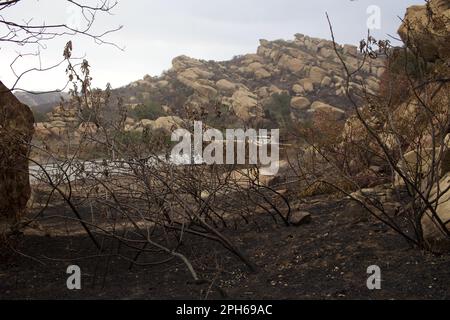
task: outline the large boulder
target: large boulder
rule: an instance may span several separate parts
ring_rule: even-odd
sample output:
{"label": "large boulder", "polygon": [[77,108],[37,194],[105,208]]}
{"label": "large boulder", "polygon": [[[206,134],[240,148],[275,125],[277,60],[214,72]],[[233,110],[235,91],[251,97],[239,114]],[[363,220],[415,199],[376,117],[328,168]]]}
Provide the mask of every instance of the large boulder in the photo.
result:
{"label": "large boulder", "polygon": [[254,62],[264,62],[264,61],[263,57],[262,57],[257,54],[247,54],[242,58],[244,59],[242,63],[248,65],[249,65]]}
{"label": "large boulder", "polygon": [[433,215],[431,211],[427,211],[421,220],[424,239],[433,251],[440,252],[448,252],[450,249],[450,238],[447,234],[443,226],[444,224],[449,232],[450,230],[450,173],[447,173],[440,181],[439,188],[435,187],[431,193],[431,201],[437,201],[436,213],[439,218],[438,220],[435,215]]}
{"label": "large boulder", "polygon": [[21,103],[0,81],[0,218],[4,218],[11,222],[17,221],[24,212],[31,193],[29,178],[28,159],[30,151],[30,144],[34,131],[34,117],[29,107]]}
{"label": "large boulder", "polygon": [[450,56],[450,2],[447,0],[430,0],[429,5],[416,5],[408,8],[402,24],[398,31],[401,38],[409,48],[420,53],[420,55],[428,61],[432,62],[438,59],[447,60]]}
{"label": "large boulder", "polygon": [[145,130],[143,129],[157,130],[159,129],[165,131],[166,133],[170,133],[179,128],[183,125],[184,121],[180,118],[176,116],[168,116],[166,117],[161,117],[156,120],[143,119],[137,123],[127,131],[143,132]]}
{"label": "large boulder", "polygon": [[217,89],[221,91],[228,92],[234,92],[237,87],[237,85],[225,79],[222,79],[218,81],[217,80],[216,85]]}
{"label": "large boulder", "polygon": [[51,131],[50,133],[49,128],[50,127],[49,123],[37,123],[35,126],[35,137],[39,139],[44,139],[51,135]]}
{"label": "large boulder", "polygon": [[325,76],[322,81],[321,83],[321,87],[329,87],[332,83],[332,79],[330,77],[326,76]]}
{"label": "large boulder", "polygon": [[197,67],[195,67],[187,69],[180,73],[181,76],[190,80],[205,79],[210,79],[214,74],[208,71],[201,69]]}
{"label": "large boulder", "polygon": [[[420,150],[412,150],[404,154],[402,158],[397,165],[405,177],[414,182],[418,176],[423,176],[423,177],[431,175],[433,171],[437,169],[435,174],[439,175],[439,178],[443,177],[449,170],[448,158],[450,160],[450,139],[448,136],[441,147],[439,143],[434,147],[425,147]],[[404,179],[397,172],[395,175],[394,184],[399,187],[405,185]],[[423,187],[426,188],[428,182],[425,178]],[[435,161],[439,161],[436,165]],[[436,168],[437,164],[439,168]]]}
{"label": "large boulder", "polygon": [[156,120],[153,125],[153,129],[161,129],[167,132],[171,132],[179,128],[183,125],[183,120],[180,118],[176,116],[169,116],[167,117],[161,117]]}
{"label": "large boulder", "polygon": [[299,84],[294,84],[292,88],[292,91],[297,94],[303,94],[305,93],[305,89]]}
{"label": "large boulder", "polygon": [[216,97],[218,93],[216,89],[209,85],[203,84],[198,80],[186,77],[183,72],[182,74],[177,75],[177,79],[183,84],[192,89],[199,95],[203,97],[208,99],[212,99]]}
{"label": "large boulder", "polygon": [[177,72],[181,70],[186,69],[192,67],[202,67],[203,65],[199,60],[182,55],[173,59],[172,64],[172,70],[176,71]]}
{"label": "large boulder", "polygon": [[327,71],[319,67],[315,66],[310,69],[310,77],[311,81],[315,84],[321,84],[325,76],[327,76]]}
{"label": "large boulder", "polygon": [[356,57],[358,53],[358,50],[356,46],[345,44],[343,47],[343,53],[345,56],[350,55]]}
{"label": "large boulder", "polygon": [[380,82],[377,78],[373,77],[369,77],[366,81],[367,86],[368,90],[374,92],[372,93],[376,93],[379,91],[380,87]]}
{"label": "large boulder", "polygon": [[169,81],[165,80],[161,80],[157,82],[156,85],[157,87],[163,89],[161,88],[165,88],[170,84]]}
{"label": "large boulder", "polygon": [[308,109],[311,104],[311,102],[305,97],[293,97],[291,100],[291,107],[295,109],[302,110],[304,110]]}
{"label": "large boulder", "polygon": [[283,55],[279,61],[278,64],[281,68],[286,69],[292,72],[293,73],[297,73],[303,70],[304,64],[300,59],[292,57],[288,55]]}
{"label": "large boulder", "polygon": [[258,115],[258,110],[259,108],[258,103],[257,96],[251,92],[245,89],[241,88],[233,94],[232,98],[232,107],[236,115],[243,120],[247,121],[254,117]]}
{"label": "large boulder", "polygon": [[270,96],[270,92],[268,87],[264,86],[264,87],[257,88],[255,92],[256,92],[259,98],[264,99],[269,97]]}
{"label": "large boulder", "polygon": [[216,97],[218,93],[216,89],[208,85],[199,84],[195,84],[193,87],[193,88],[200,96],[205,97],[211,100],[212,99]]}
{"label": "large boulder", "polygon": [[345,111],[336,107],[330,105],[320,101],[315,101],[311,106],[311,107],[310,111],[314,113],[317,112],[322,112],[326,113],[331,114],[337,119],[335,120],[343,119],[345,116]]}
{"label": "large boulder", "polygon": [[284,160],[277,161],[277,164],[279,169],[275,176],[270,168],[259,168],[258,170],[252,169],[238,169],[224,175],[230,182],[232,184],[236,184],[243,188],[247,188],[255,184],[261,186],[272,187],[276,187],[285,182],[288,177],[289,177],[291,168],[288,162]]}

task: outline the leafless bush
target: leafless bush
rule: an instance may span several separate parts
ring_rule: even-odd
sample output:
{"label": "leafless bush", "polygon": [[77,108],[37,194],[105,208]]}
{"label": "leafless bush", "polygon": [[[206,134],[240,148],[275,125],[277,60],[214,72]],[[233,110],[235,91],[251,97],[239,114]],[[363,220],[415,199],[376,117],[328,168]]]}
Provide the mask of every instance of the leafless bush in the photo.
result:
{"label": "leafless bush", "polygon": [[[442,62],[427,63],[418,51],[412,51],[406,46],[402,48],[391,48],[389,41],[378,41],[369,35],[367,39],[361,42],[361,53],[364,62],[383,55],[387,62],[381,92],[375,93],[367,89],[367,84],[357,79],[357,74],[361,71],[363,64],[355,71],[350,70],[333,40],[335,51],[345,69],[346,93],[349,102],[353,108],[354,114],[345,124],[343,129],[330,134],[328,128],[336,122],[322,117],[316,122],[317,126],[308,130],[303,136],[309,148],[303,149],[301,160],[303,168],[299,175],[309,188],[315,188],[328,186],[336,192],[346,195],[366,209],[371,215],[389,226],[411,243],[421,248],[434,251],[433,243],[427,240],[424,228],[435,227],[444,239],[450,237],[449,224],[438,207],[445,204],[450,187],[441,180],[448,171],[450,114],[449,107],[448,69],[442,67]],[[388,183],[391,195],[387,197],[381,197],[369,187],[378,185]],[[352,90],[351,82],[361,84],[362,91]],[[392,201],[398,201],[397,210],[392,210]],[[399,91],[408,92],[399,98]],[[395,63],[396,71],[389,66]],[[330,22],[331,33],[334,39],[333,29]]]}

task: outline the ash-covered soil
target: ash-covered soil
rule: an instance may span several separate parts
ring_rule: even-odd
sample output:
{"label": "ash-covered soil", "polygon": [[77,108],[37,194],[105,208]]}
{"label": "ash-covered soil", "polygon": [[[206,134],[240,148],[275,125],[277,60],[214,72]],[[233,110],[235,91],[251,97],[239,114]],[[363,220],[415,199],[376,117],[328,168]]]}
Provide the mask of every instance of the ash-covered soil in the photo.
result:
{"label": "ash-covered soil", "polygon": [[[21,237],[17,248],[0,262],[0,299],[221,299],[225,297],[235,299],[450,299],[450,255],[435,256],[411,247],[400,236],[361,212],[349,211],[347,200],[337,201],[322,197],[313,199],[302,205],[302,209],[312,213],[312,222],[298,227],[287,227],[281,223],[275,224],[269,216],[259,216],[246,225],[241,222],[238,229],[229,229],[224,231],[246,254],[258,267],[258,273],[251,273],[241,261],[218,244],[204,239],[189,237],[178,250],[190,259],[200,275],[213,283],[193,284],[184,264],[179,259],[163,264],[130,267],[130,262],[116,254],[133,256],[129,249],[107,239],[103,240],[104,252],[100,255],[83,232],[74,232],[72,223],[50,220],[42,220],[40,229],[52,231],[28,231]],[[66,288],[67,266],[77,264],[82,270],[82,290],[72,292]],[[382,290],[369,291],[367,287],[367,268],[372,265],[380,266],[382,273]],[[140,257],[139,262],[145,264],[159,260],[159,252]],[[222,294],[217,288],[222,288]]]}

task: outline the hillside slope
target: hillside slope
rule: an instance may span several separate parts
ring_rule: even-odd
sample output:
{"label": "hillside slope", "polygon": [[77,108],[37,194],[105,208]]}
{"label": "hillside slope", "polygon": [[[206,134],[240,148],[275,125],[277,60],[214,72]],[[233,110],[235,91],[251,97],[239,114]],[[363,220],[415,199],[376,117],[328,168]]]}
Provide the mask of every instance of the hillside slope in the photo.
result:
{"label": "hillside slope", "polygon": [[[289,111],[292,119],[301,119],[319,109],[325,109],[343,115],[348,108],[344,88],[344,67],[334,51],[332,41],[319,39],[297,34],[294,40],[288,41],[281,40],[273,41],[261,40],[256,53],[236,57],[230,61],[219,62],[199,60],[184,56],[174,58],[172,68],[159,77],[146,76],[141,80],[132,83],[126,87],[116,91],[126,97],[127,104],[132,108],[138,104],[151,100],[163,106],[165,111],[185,118],[188,114],[198,114],[202,112],[211,112],[213,107],[226,107],[238,119],[229,119],[234,123],[238,120],[245,122],[267,118],[267,106],[270,106],[273,94],[285,93],[291,99]],[[357,83],[352,83],[351,87],[360,91],[364,85],[371,93],[379,89],[379,78],[383,72],[384,62],[379,59],[364,62],[356,47],[348,45],[338,46],[338,50],[351,72],[362,66]]]}

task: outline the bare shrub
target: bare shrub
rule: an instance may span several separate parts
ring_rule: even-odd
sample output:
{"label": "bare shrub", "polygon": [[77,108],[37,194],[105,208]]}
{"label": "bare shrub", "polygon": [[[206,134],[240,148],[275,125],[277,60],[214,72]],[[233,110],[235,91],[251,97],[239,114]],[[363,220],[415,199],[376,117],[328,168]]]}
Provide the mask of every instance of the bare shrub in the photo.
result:
{"label": "bare shrub", "polygon": [[[367,89],[367,83],[359,82],[363,90],[359,92],[352,89],[350,83],[358,81],[356,77],[363,65],[353,73],[347,66],[335,42],[335,51],[342,63],[345,71],[346,95],[353,109],[354,115],[348,119],[343,129],[334,128],[334,136],[327,129],[336,125],[332,119],[322,118],[323,123],[303,136],[309,151],[309,157],[314,156],[314,162],[304,160],[301,178],[307,181],[306,194],[315,194],[317,190],[328,192],[326,185],[345,195],[362,205],[371,215],[389,226],[412,244],[431,251],[439,250],[427,239],[428,233],[423,230],[431,224],[436,227],[436,233],[441,233],[444,242],[449,240],[450,232],[448,226],[449,222],[442,213],[442,206],[448,196],[449,186],[442,179],[448,170],[449,143],[448,136],[450,125],[448,71],[444,66],[446,62],[438,61],[429,63],[420,55],[420,51],[411,51],[408,47],[392,49],[388,41],[378,41],[369,35],[367,39],[361,42],[361,52],[364,61],[384,55],[387,65],[380,93],[374,93]],[[379,185],[387,182],[394,191],[386,198],[366,187]],[[391,209],[392,200],[399,202],[400,212]],[[330,29],[334,40],[333,30],[330,22]]]}

